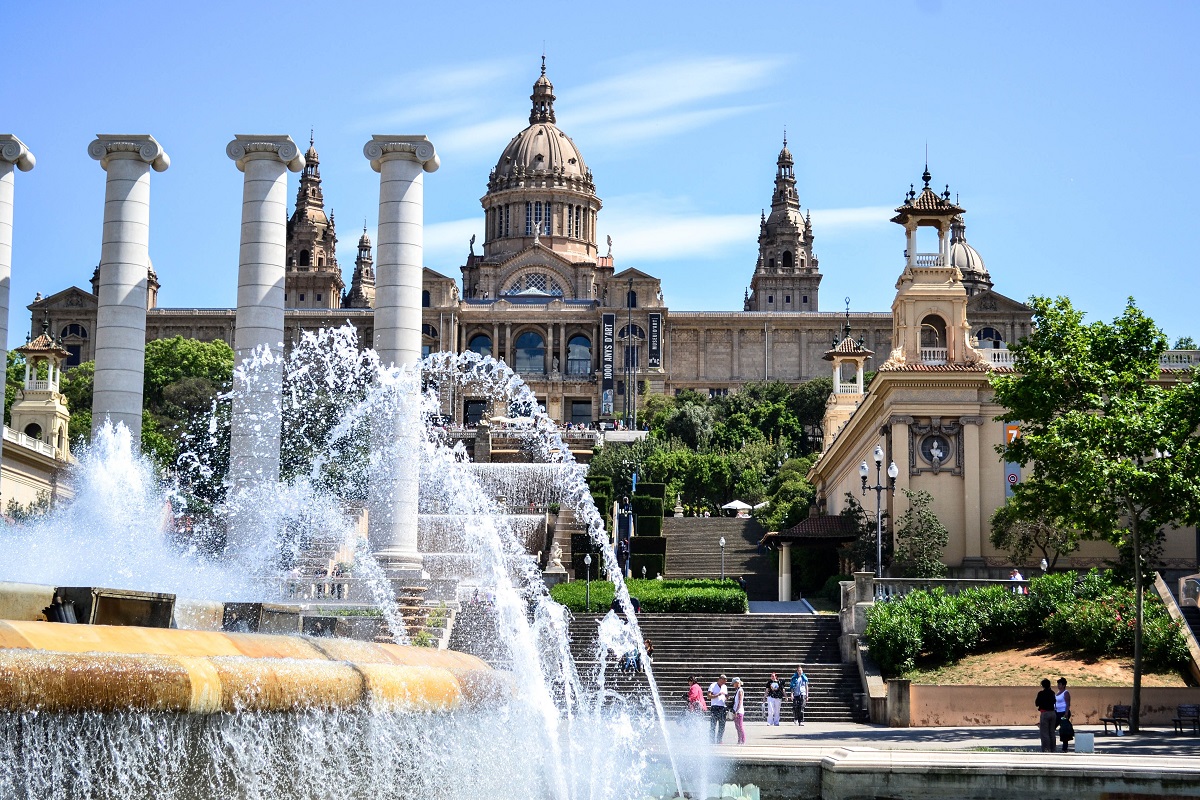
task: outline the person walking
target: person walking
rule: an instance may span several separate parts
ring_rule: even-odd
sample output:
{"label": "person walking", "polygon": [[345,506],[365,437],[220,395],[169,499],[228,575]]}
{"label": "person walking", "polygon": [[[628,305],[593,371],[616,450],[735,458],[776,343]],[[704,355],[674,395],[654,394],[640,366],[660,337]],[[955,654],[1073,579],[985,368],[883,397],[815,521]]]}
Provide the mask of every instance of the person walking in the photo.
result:
{"label": "person walking", "polygon": [[773,671],[768,679],[765,693],[767,711],[766,720],[768,725],[779,726],[780,722],[780,714],[784,693],[783,684]]}
{"label": "person walking", "polygon": [[792,694],[793,710],[795,719],[798,725],[804,726],[804,710],[809,694],[809,680],[803,669],[803,665],[798,665],[797,669],[791,678],[789,687]]}
{"label": "person walking", "polygon": [[737,744],[742,745],[746,744],[746,736],[744,726],[745,704],[745,692],[740,677],[735,677],[732,682],[734,689],[732,708],[733,717],[737,734]]}
{"label": "person walking", "polygon": [[1055,703],[1055,694],[1051,688],[1051,683],[1049,679],[1043,679],[1041,683],[1042,689],[1035,698],[1035,704],[1039,714],[1039,729],[1042,752],[1055,752],[1054,731],[1056,722]]}
{"label": "person walking", "polygon": [[689,679],[689,688],[687,698],[688,712],[698,715],[707,712],[703,691],[696,677],[692,675]]}
{"label": "person walking", "polygon": [[720,744],[723,738],[726,721],[728,692],[726,675],[721,674],[715,682],[711,684],[708,691],[710,706],[710,734],[712,743]]}
{"label": "person walking", "polygon": [[1055,694],[1055,706],[1056,724],[1062,744],[1062,752],[1069,752],[1069,743],[1074,737],[1073,725],[1070,721],[1071,713],[1071,702],[1070,693],[1067,689],[1067,681],[1064,677],[1060,677],[1057,682],[1057,690]]}

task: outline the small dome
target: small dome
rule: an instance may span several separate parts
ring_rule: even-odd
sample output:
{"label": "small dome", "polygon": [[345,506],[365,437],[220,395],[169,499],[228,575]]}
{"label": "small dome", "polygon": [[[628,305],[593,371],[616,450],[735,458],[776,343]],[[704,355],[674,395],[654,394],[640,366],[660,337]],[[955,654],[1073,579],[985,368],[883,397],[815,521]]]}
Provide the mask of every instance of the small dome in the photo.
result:
{"label": "small dome", "polygon": [[983,259],[976,249],[967,243],[965,232],[965,224],[960,216],[953,220],[951,227],[950,265],[956,267],[966,276],[988,277],[988,272]]}
{"label": "small dome", "polygon": [[365,226],[358,243],[360,248],[363,247],[371,247],[371,240],[368,235]]}
{"label": "small dome", "polygon": [[515,173],[544,172],[582,178],[587,177],[587,167],[573,141],[554,124],[539,122],[529,126],[512,139],[501,155],[495,169],[496,176],[503,178],[511,177]]}

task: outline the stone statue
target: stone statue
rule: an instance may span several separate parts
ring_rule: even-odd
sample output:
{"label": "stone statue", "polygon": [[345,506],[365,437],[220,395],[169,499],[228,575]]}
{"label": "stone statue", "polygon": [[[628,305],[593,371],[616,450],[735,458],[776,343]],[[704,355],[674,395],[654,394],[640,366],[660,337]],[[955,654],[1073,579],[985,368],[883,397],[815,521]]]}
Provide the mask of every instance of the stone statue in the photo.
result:
{"label": "stone statue", "polygon": [[552,544],[549,570],[554,571],[561,571],[565,569],[562,563],[562,546],[556,541]]}
{"label": "stone statue", "polygon": [[476,240],[476,235],[472,234],[469,241],[469,251],[470,256],[475,256],[474,252],[473,247]]}
{"label": "stone statue", "polygon": [[552,371],[556,373],[559,372],[560,366],[560,361],[558,356],[552,356]]}
{"label": "stone statue", "polygon": [[612,253],[613,241],[611,235],[607,235],[607,244],[608,248],[607,257],[610,258],[612,257]]}
{"label": "stone statue", "polygon": [[940,464],[945,455],[941,449],[938,442],[935,440],[931,446],[930,454],[932,460],[935,465]]}

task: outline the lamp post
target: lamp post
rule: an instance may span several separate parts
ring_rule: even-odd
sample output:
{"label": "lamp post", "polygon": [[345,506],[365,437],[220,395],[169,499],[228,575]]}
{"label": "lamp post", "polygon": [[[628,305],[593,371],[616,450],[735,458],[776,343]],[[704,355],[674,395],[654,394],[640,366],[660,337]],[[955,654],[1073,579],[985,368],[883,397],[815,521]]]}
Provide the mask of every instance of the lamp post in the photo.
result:
{"label": "lamp post", "polygon": [[884,459],[884,450],[877,444],[872,455],[875,463],[875,485],[867,485],[869,470],[866,460],[862,462],[859,469],[862,485],[862,495],[866,495],[868,489],[875,491],[877,500],[876,508],[877,526],[876,546],[877,551],[876,568],[876,578],[882,578],[882,533],[881,510],[881,496],[884,491],[890,491],[894,496],[896,481],[899,470],[893,460],[887,467],[888,485],[881,484],[881,471]]}
{"label": "lamp post", "polygon": [[721,551],[721,580],[723,581],[725,577],[725,552],[726,540],[722,535],[719,540],[719,544]]}
{"label": "lamp post", "polygon": [[590,613],[590,568],[592,561],[590,553],[586,553],[584,559],[586,574],[585,600],[587,613]]}

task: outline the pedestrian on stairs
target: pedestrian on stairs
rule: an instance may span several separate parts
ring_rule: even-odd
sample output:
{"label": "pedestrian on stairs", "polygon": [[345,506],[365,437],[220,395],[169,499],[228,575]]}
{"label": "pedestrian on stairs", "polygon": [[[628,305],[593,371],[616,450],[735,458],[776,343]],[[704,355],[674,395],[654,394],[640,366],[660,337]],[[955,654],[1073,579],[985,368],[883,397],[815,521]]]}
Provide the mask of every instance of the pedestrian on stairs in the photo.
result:
{"label": "pedestrian on stairs", "polygon": [[744,726],[745,704],[745,692],[740,677],[735,677],[732,682],[734,690],[732,709],[733,717],[737,734],[737,744],[742,745],[746,744],[746,736]]}
{"label": "pedestrian on stairs", "polygon": [[712,744],[720,744],[723,738],[726,721],[728,692],[726,675],[721,674],[715,682],[711,684],[708,691],[710,704],[710,731]]}
{"label": "pedestrian on stairs", "polygon": [[783,685],[776,673],[772,672],[767,682],[766,691],[766,720],[768,725],[779,726],[781,706],[783,701],[784,690]]}
{"label": "pedestrian on stairs", "polygon": [[809,694],[809,679],[804,673],[802,665],[798,665],[797,670],[790,679],[790,688],[792,697],[794,716],[798,725],[804,725],[804,710]]}

